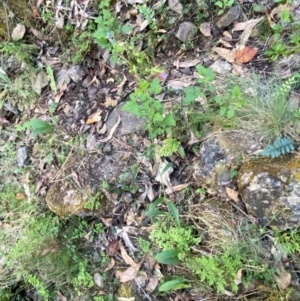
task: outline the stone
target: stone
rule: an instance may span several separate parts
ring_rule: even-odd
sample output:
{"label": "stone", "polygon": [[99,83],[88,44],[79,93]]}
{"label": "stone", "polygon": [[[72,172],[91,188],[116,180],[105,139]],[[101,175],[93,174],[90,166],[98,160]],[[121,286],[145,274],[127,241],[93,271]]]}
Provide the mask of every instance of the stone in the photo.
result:
{"label": "stone", "polygon": [[179,28],[175,36],[181,41],[184,43],[188,41],[189,39],[193,39],[196,33],[197,29],[195,25],[193,23],[189,22],[184,22],[179,25]]}
{"label": "stone", "polygon": [[100,288],[104,288],[105,287],[104,280],[103,276],[99,273],[97,273],[99,272],[95,273],[93,279],[94,277],[94,281],[96,285]]}
{"label": "stone", "polygon": [[121,103],[115,108],[109,116],[108,119],[106,123],[107,128],[106,133],[109,133],[113,126],[117,123],[119,115],[121,119],[121,122],[116,131],[115,134],[120,135],[125,135],[137,132],[143,129],[146,121],[144,118],[139,118],[135,115],[131,114],[127,111],[123,111],[122,109],[125,103]]}
{"label": "stone", "polygon": [[170,8],[170,9],[179,14],[182,14],[183,10],[183,6],[179,0],[168,0],[168,4]]}
{"label": "stone", "polygon": [[[101,189],[103,181],[115,186],[119,179],[119,176],[124,168],[125,163],[121,162],[121,155],[117,153],[111,156],[99,155],[86,155],[82,157],[78,155],[69,158],[57,177],[48,190],[46,196],[46,201],[49,208],[59,216],[66,217],[74,215],[83,216],[110,216],[114,203],[110,197],[109,193]],[[94,204],[87,203],[91,200],[94,200]]]}
{"label": "stone", "polygon": [[222,59],[217,59],[210,67],[212,70],[219,74],[227,74],[232,71],[232,67],[230,63]]}
{"label": "stone", "polygon": [[238,176],[238,181],[239,193],[247,208],[248,212],[256,216],[262,225],[267,225],[277,229],[284,229],[296,227],[300,225],[300,158],[298,154],[286,155],[282,157],[273,159],[262,157],[251,160],[243,165],[239,171]]}
{"label": "stone", "polygon": [[197,184],[198,185],[207,187],[210,194],[218,194],[226,196],[225,188],[231,181],[230,174],[229,172],[231,163],[236,163],[236,159],[241,156],[252,152],[259,146],[253,137],[246,133],[241,131],[228,131],[218,133],[212,137],[206,139],[200,152],[196,162],[194,165],[194,172],[193,176]]}
{"label": "stone", "polygon": [[217,21],[216,26],[220,29],[226,28],[226,27],[230,26],[233,22],[239,18],[240,14],[241,11],[239,6],[233,6]]}

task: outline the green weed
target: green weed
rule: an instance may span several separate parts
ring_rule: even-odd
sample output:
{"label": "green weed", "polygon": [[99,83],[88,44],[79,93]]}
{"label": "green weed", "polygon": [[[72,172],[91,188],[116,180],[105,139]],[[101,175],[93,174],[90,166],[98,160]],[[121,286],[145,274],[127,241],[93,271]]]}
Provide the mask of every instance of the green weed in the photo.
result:
{"label": "green weed", "polygon": [[224,13],[226,9],[231,7],[233,5],[234,1],[235,0],[218,0],[220,1],[216,1],[215,0],[214,5],[218,7],[218,15],[220,15]]}
{"label": "green weed", "polygon": [[172,127],[176,126],[176,121],[171,113],[165,113],[164,108],[161,102],[155,99],[155,95],[157,95],[162,92],[162,88],[158,79],[154,79],[151,83],[144,81],[140,82],[139,86],[130,96],[130,100],[125,103],[123,110],[127,111],[137,116],[146,120],[146,128],[148,131],[149,137],[152,139],[160,135],[171,133]]}

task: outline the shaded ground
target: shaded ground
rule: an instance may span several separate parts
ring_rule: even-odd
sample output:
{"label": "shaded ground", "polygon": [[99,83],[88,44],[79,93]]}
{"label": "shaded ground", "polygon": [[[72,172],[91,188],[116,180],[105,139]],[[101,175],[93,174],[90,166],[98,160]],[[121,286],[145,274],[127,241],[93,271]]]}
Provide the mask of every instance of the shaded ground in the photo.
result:
{"label": "shaded ground", "polygon": [[[253,97],[257,82],[264,93],[276,80],[292,78],[300,68],[299,3],[252,2],[242,1],[237,3],[196,1],[145,2],[141,1],[18,1],[4,1],[0,7],[0,55],[1,140],[0,145],[2,214],[0,218],[2,246],[0,250],[0,292],[5,300],[84,300],[106,301],[120,300],[298,300],[299,290],[299,236],[296,230],[281,232],[259,224],[234,193],[237,188],[237,173],[243,162],[277,137],[275,130],[267,137],[248,127],[249,119],[242,117],[245,97]],[[227,162],[229,173],[220,174],[215,187],[224,186],[221,192],[205,181],[201,182],[193,175],[203,143],[215,134],[230,129],[251,132],[257,144],[251,151]],[[279,133],[291,137],[297,147],[299,128],[292,118],[279,128]],[[179,250],[174,265],[168,263],[175,257],[159,259],[156,255],[170,249]],[[298,95],[299,83],[291,81],[287,93],[293,90]],[[300,116],[297,96],[294,112]],[[57,217],[48,207],[60,216],[68,215],[66,219]],[[261,122],[268,127],[270,118]],[[288,246],[290,251],[281,250],[281,246]],[[104,200],[110,204],[103,210]]]}

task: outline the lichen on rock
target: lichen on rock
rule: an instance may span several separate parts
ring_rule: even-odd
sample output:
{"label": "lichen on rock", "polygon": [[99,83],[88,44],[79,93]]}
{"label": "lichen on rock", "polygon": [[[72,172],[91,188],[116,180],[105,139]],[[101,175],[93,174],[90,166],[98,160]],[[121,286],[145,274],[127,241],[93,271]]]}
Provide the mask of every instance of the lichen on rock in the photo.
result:
{"label": "lichen on rock", "polygon": [[194,167],[194,178],[198,185],[204,185],[209,189],[208,192],[212,194],[223,193],[225,185],[229,184],[230,180],[229,171],[229,166],[240,156],[248,154],[249,152],[253,152],[257,146],[257,144],[253,137],[241,131],[228,131],[226,132],[221,132],[207,139],[204,143]]}
{"label": "lichen on rock", "polygon": [[249,161],[242,166],[239,172],[238,177],[239,194],[241,195],[243,201],[246,205],[248,212],[256,216],[262,224],[273,226],[273,227],[283,229],[294,227],[299,225],[300,213],[300,156],[295,154],[273,159],[260,157]]}
{"label": "lichen on rock", "polygon": [[[76,156],[68,160],[59,174],[59,177],[51,184],[46,196],[46,201],[49,208],[58,215],[64,217],[75,215],[85,216],[90,215],[95,215],[106,216],[110,214],[114,205],[112,200],[110,198],[109,193],[101,188],[102,181],[109,182],[114,182],[117,177],[118,169],[120,167],[120,163],[114,159],[112,163],[110,157],[104,156],[94,156],[88,155],[84,157]],[[113,162],[118,162],[118,163],[113,164]]]}

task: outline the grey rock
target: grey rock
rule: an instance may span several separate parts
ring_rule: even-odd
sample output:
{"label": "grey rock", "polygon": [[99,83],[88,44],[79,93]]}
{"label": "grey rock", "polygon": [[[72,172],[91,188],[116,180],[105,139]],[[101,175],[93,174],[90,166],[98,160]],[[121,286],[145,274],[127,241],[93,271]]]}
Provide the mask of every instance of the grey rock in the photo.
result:
{"label": "grey rock", "polygon": [[183,10],[183,6],[179,0],[168,0],[168,4],[171,10],[172,10],[179,14],[182,14]]}
{"label": "grey rock", "polygon": [[212,70],[219,74],[228,74],[232,69],[232,67],[230,63],[222,59],[217,59],[210,67]]}
{"label": "grey rock", "polygon": [[253,137],[246,133],[241,131],[229,131],[227,132],[221,132],[210,138],[205,141],[197,159],[194,165],[194,172],[193,176],[198,185],[204,185],[208,188],[208,192],[212,194],[218,194],[226,196],[225,190],[225,186],[229,184],[231,179],[229,175],[230,165],[231,163],[235,163],[236,157],[252,152],[258,146]]}
{"label": "grey rock", "polygon": [[241,11],[239,6],[233,6],[217,21],[216,26],[220,29],[225,28],[229,26],[236,20],[239,18],[240,14]]}
{"label": "grey rock", "polygon": [[107,133],[109,133],[112,128],[116,123],[118,120],[118,116],[120,116],[121,120],[121,122],[116,131],[115,134],[123,135],[130,134],[136,132],[137,132],[143,129],[146,121],[144,118],[139,118],[134,115],[122,110],[124,103],[122,103],[117,106],[109,116],[106,124],[107,128]]}
{"label": "grey rock", "polygon": [[193,73],[190,68],[182,68],[181,70],[183,74],[188,75],[193,75]]}
{"label": "grey rock", "polygon": [[17,150],[17,157],[18,167],[22,167],[24,165],[25,161],[27,158],[27,150],[25,146],[21,147]]}
{"label": "grey rock", "polygon": [[189,39],[193,39],[197,30],[196,26],[193,23],[189,22],[184,22],[179,25],[179,28],[175,36],[181,41],[184,43],[188,41]]}
{"label": "grey rock", "polygon": [[111,152],[112,150],[112,145],[110,143],[106,143],[104,147],[103,148],[103,152],[106,153],[106,154]]}
{"label": "grey rock", "polygon": [[102,275],[99,274],[101,273],[95,273],[94,276],[94,281],[96,285],[100,288],[104,288],[105,284],[104,286],[104,279]]}
{"label": "grey rock", "polygon": [[274,75],[275,76],[281,79],[287,78],[291,76],[294,72],[296,72],[300,70],[300,53],[296,53],[279,59],[274,62],[272,66],[272,70],[271,70]]}
{"label": "grey rock", "polygon": [[300,159],[298,155],[287,155],[283,157],[274,159],[266,158],[258,158],[245,163],[239,171],[238,178],[239,193],[247,208],[248,212],[256,216],[259,220],[261,224],[270,226],[277,229],[285,229],[300,226]]}
{"label": "grey rock", "polygon": [[182,73],[176,69],[172,69],[171,71],[171,75],[172,75],[176,77],[181,77],[182,75]]}

